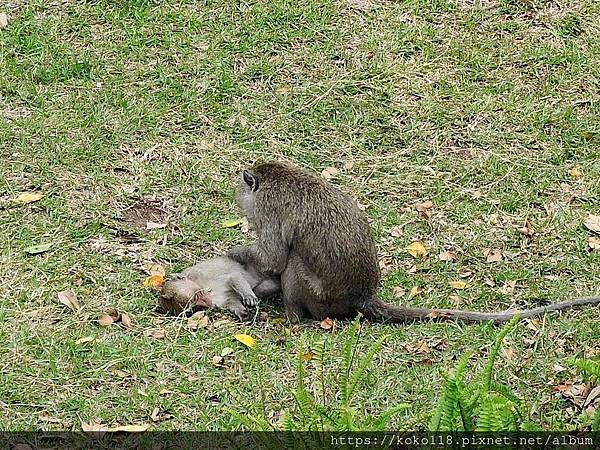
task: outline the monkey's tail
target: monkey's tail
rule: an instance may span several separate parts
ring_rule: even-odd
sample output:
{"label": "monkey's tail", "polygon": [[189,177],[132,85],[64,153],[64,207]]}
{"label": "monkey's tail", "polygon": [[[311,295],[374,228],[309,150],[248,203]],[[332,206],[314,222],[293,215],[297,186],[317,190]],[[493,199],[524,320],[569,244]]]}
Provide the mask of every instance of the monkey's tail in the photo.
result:
{"label": "monkey's tail", "polygon": [[368,320],[382,322],[402,323],[429,320],[459,320],[468,323],[476,323],[488,321],[492,321],[499,324],[511,320],[517,313],[523,318],[538,316],[547,312],[564,310],[583,306],[600,304],[600,296],[580,298],[531,309],[523,310],[506,311],[497,313],[447,309],[409,308],[386,303],[375,297],[360,304],[359,310]]}

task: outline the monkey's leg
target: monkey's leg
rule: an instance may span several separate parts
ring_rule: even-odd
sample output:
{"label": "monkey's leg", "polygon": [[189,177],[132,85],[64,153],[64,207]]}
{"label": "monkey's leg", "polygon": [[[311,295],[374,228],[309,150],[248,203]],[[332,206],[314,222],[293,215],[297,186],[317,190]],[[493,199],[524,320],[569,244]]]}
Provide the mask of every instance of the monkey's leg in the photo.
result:
{"label": "monkey's leg", "polygon": [[233,291],[235,291],[242,299],[243,304],[247,306],[254,306],[258,303],[258,299],[252,288],[246,279],[239,275],[231,276],[228,281],[229,285]]}
{"label": "monkey's leg", "polygon": [[308,316],[304,304],[303,292],[305,292],[305,288],[298,278],[293,266],[292,264],[291,267],[286,268],[281,277],[281,287],[283,300],[288,320],[293,323],[297,323]]}
{"label": "monkey's leg", "polygon": [[281,285],[278,281],[271,279],[267,279],[257,285],[253,290],[256,295],[260,298],[273,296],[281,292]]}

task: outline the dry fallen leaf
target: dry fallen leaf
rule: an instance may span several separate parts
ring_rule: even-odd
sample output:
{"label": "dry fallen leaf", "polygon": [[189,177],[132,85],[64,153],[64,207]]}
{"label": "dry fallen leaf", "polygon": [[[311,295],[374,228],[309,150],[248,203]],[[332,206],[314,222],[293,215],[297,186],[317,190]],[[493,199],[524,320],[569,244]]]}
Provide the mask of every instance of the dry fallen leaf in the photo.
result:
{"label": "dry fallen leaf", "polygon": [[159,412],[160,414],[160,409],[157,407],[155,407],[152,412],[150,416],[151,420],[155,422],[158,422],[160,419]]}
{"label": "dry fallen leaf", "polygon": [[147,337],[151,337],[157,339],[163,339],[165,336],[165,330],[161,328],[156,328],[154,329],[150,329],[144,330],[143,335]]}
{"label": "dry fallen leaf", "polygon": [[161,264],[150,262],[145,262],[142,266],[143,270],[150,276],[157,275],[161,275],[163,278],[165,275],[165,268]]}
{"label": "dry fallen leaf", "polygon": [[222,356],[216,355],[212,357],[211,362],[212,360],[213,365],[218,366],[222,366],[224,361],[224,359]]}
{"label": "dry fallen leaf", "polygon": [[6,28],[8,24],[8,17],[6,13],[2,12],[0,14],[0,30]]}
{"label": "dry fallen leaf", "polygon": [[586,219],[583,224],[590,230],[595,232],[600,233],[600,215],[598,215],[590,214]]}
{"label": "dry fallen leaf", "polygon": [[514,290],[516,286],[516,281],[512,280],[507,280],[504,284],[500,290],[500,291],[506,295],[507,295],[511,294]]}
{"label": "dry fallen leaf", "polygon": [[34,255],[42,253],[47,251],[51,248],[53,244],[51,243],[43,243],[45,244],[40,244],[32,246],[25,248],[25,252],[31,255]]}
{"label": "dry fallen leaf", "polygon": [[487,222],[491,225],[498,225],[499,221],[500,223],[500,218],[498,213],[494,213],[488,216]]}
{"label": "dry fallen leaf", "polygon": [[[370,206],[371,205],[361,203],[358,201],[356,201],[358,208],[362,211],[366,211]],[[370,218],[367,220],[371,220]]]}
{"label": "dry fallen leaf", "polygon": [[141,425],[129,425],[113,427],[108,429],[107,431],[111,433],[122,432],[126,432],[130,433],[141,432],[146,431],[149,427],[149,425],[145,424]]}
{"label": "dry fallen leaf", "polygon": [[501,346],[501,352],[504,357],[507,361],[511,361],[515,359],[516,353],[514,349],[510,347]]}
{"label": "dry fallen leaf", "polygon": [[422,212],[424,212],[433,207],[433,202],[429,200],[426,201],[421,203],[418,203],[414,205],[417,211]]}
{"label": "dry fallen leaf", "polygon": [[563,372],[567,370],[566,368],[557,363],[554,363],[552,368],[555,373],[559,373]]}
{"label": "dry fallen leaf", "polygon": [[66,306],[74,312],[78,311],[80,307],[78,303],[77,298],[75,294],[72,290],[66,290],[58,293],[58,301],[62,304]]}
{"label": "dry fallen leaf", "polygon": [[565,397],[572,401],[575,405],[581,408],[584,404],[590,393],[591,387],[578,381],[567,380],[562,384],[553,387],[553,391],[561,393]]}
{"label": "dry fallen leaf", "polygon": [[503,258],[501,250],[496,248],[492,248],[494,249],[484,249],[483,253],[486,257],[486,261],[489,263],[497,262],[502,261]]}
{"label": "dry fallen leaf", "polygon": [[334,321],[330,318],[328,317],[326,318],[320,322],[320,327],[325,330],[329,330],[333,328],[334,325]]}
{"label": "dry fallen leaf", "polygon": [[161,229],[166,227],[167,225],[164,223],[160,223],[149,221],[147,221],[146,228],[148,230]]}
{"label": "dry fallen leaf", "polygon": [[424,256],[427,254],[427,250],[421,242],[415,242],[406,247],[407,252],[412,256],[416,258],[420,256]]}
{"label": "dry fallen leaf", "polygon": [[411,300],[423,291],[423,288],[417,287],[419,286],[414,286],[410,291],[409,295],[407,300]]}
{"label": "dry fallen leaf", "polygon": [[422,354],[426,354],[431,353],[431,349],[428,344],[424,341],[418,341],[413,345],[409,345],[405,346],[405,348],[408,352],[413,353]]}
{"label": "dry fallen leaf", "polygon": [[220,356],[224,358],[225,357],[229,355],[234,353],[234,349],[230,347],[224,347],[221,351],[221,352]]}
{"label": "dry fallen leaf", "polygon": [[302,359],[305,361],[308,361],[312,359],[315,355],[316,354],[312,351],[310,351],[302,355]]}
{"label": "dry fallen leaf", "polygon": [[337,168],[333,167],[327,167],[321,173],[324,178],[329,180],[330,179],[334,178],[339,172],[339,170]]}
{"label": "dry fallen leaf", "polygon": [[125,313],[124,312],[121,316],[121,322],[124,328],[129,329],[132,327],[132,321],[129,315]]}
{"label": "dry fallen leaf", "polygon": [[453,295],[449,296],[449,299],[453,305],[458,306],[463,304],[464,303],[464,299],[461,297],[457,295]]}
{"label": "dry fallen leaf", "polygon": [[34,202],[39,201],[42,197],[43,199],[44,195],[40,193],[31,192],[29,193],[23,193],[19,195],[16,199],[17,202],[25,204]]}
{"label": "dry fallen leaf", "polygon": [[400,286],[397,286],[393,288],[393,296],[396,298],[400,298],[404,296],[407,290]]}
{"label": "dry fallen leaf", "polygon": [[591,404],[595,399],[600,397],[600,384],[599,386],[595,386],[590,392],[585,401],[582,407],[586,407]]}
{"label": "dry fallen leaf", "polygon": [[58,424],[67,425],[68,421],[59,418],[51,417],[50,417],[46,415],[41,415],[37,417],[39,421],[49,423],[54,423]]}
{"label": "dry fallen leaf", "polygon": [[242,223],[242,219],[227,219],[229,220],[225,220],[221,225],[222,228],[230,228],[235,227],[241,224]]}
{"label": "dry fallen leaf", "polygon": [[588,240],[588,246],[593,250],[600,250],[600,238],[594,237],[589,237]]}
{"label": "dry fallen leaf", "polygon": [[519,228],[519,232],[523,235],[528,237],[532,237],[535,233],[535,231],[529,222],[528,220],[525,225],[523,227]]}
{"label": "dry fallen leaf", "polygon": [[98,322],[100,326],[108,326],[114,323],[115,321],[113,317],[105,313],[102,313],[98,319]]}
{"label": "dry fallen leaf", "polygon": [[209,323],[209,320],[204,311],[198,311],[188,318],[187,323],[187,328],[194,330],[207,327]]}
{"label": "dry fallen leaf", "polygon": [[463,281],[450,281],[449,284],[452,288],[461,290],[466,288],[467,287],[467,283]]}
{"label": "dry fallen leaf", "polygon": [[108,431],[108,427],[105,425],[103,425],[99,419],[94,419],[88,423],[81,421],[81,427],[84,432],[92,434],[95,438],[99,439]]}
{"label": "dry fallen leaf", "polygon": [[225,326],[226,325],[231,324],[231,320],[227,319],[222,319],[220,320],[214,321],[212,324],[212,328],[215,329],[217,329]]}
{"label": "dry fallen leaf", "polygon": [[391,270],[392,266],[392,258],[388,256],[385,256],[378,261],[379,268],[382,274],[385,274]]}
{"label": "dry fallen leaf", "polygon": [[574,179],[578,179],[582,177],[582,172],[579,167],[574,167],[569,170],[569,175]]}
{"label": "dry fallen leaf", "polygon": [[353,161],[349,161],[345,163],[343,167],[347,170],[351,170],[354,166],[354,162]]}
{"label": "dry fallen leaf", "polygon": [[442,261],[446,261],[451,262],[456,260],[457,259],[455,254],[449,251],[443,251],[439,253],[438,259]]}
{"label": "dry fallen leaf", "polygon": [[256,340],[252,337],[248,335],[244,334],[236,334],[238,335],[234,335],[234,338],[240,342],[248,347],[252,348],[256,346]]}
{"label": "dry fallen leaf", "polygon": [[398,237],[402,236],[403,232],[403,229],[401,225],[398,225],[389,230],[391,231],[389,232],[392,237]]}
{"label": "dry fallen leaf", "polygon": [[157,275],[152,275],[148,277],[144,280],[144,286],[154,288],[152,289],[160,290],[164,283],[164,278],[162,275],[156,274]]}

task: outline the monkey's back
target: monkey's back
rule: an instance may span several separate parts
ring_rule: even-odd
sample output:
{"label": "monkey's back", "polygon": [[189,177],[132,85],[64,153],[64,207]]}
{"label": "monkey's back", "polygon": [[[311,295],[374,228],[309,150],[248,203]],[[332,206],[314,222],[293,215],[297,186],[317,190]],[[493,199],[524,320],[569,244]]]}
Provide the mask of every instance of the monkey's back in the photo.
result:
{"label": "monkey's back", "polygon": [[359,208],[355,200],[328,182],[304,170],[285,163],[275,162],[260,165],[254,168],[262,180],[262,186],[256,196],[256,216],[266,223],[257,223],[258,227],[266,226],[279,228],[290,249],[292,255],[299,257],[321,284],[325,296],[334,302],[337,297],[350,297],[357,300],[375,294],[380,276],[377,259],[377,251],[366,216]]}

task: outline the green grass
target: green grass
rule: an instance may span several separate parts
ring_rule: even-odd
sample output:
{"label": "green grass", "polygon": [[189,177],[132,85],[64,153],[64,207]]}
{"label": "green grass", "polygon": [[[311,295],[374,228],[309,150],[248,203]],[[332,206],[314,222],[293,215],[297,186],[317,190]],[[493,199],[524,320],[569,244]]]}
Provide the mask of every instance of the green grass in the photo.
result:
{"label": "green grass", "polygon": [[[154,407],[172,418],[152,424],[152,429],[231,429],[233,421],[222,406],[254,403],[262,391],[267,416],[275,421],[291,401],[290,380],[294,373],[295,354],[325,336],[330,357],[335,359],[349,323],[338,323],[335,332],[326,333],[313,323],[291,325],[274,320],[283,315],[282,305],[265,306],[270,319],[247,325],[232,320],[214,328],[227,314],[211,314],[211,326],[191,333],[180,318],[160,318],[151,312],[157,294],[144,288],[143,261],[157,261],[173,272],[247,239],[239,230],[219,228],[223,220],[240,215],[233,201],[236,173],[251,160],[283,157],[319,172],[330,165],[342,169],[333,182],[366,204],[381,254],[392,258],[380,290],[383,299],[413,305],[452,307],[449,295],[461,294],[463,307],[486,310],[532,306],[598,292],[600,254],[586,247],[589,232],[581,225],[588,213],[600,214],[600,5],[593,0],[565,1],[558,4],[540,1],[308,0],[160,2],[145,1],[47,2],[10,2],[8,27],[0,31],[0,395],[1,429],[80,429],[80,422],[97,417],[107,424],[149,423]],[[485,357],[495,334],[489,325],[421,323],[403,326],[367,324],[358,347],[365,349],[384,332],[392,335],[375,361],[376,374],[356,402],[367,415],[405,401],[413,406],[394,422],[395,428],[424,429],[431,417],[443,377],[464,349],[475,348]],[[600,325],[597,308],[552,315],[521,329],[504,345],[514,350],[514,358],[500,356],[497,377],[533,406],[533,421],[547,429],[580,428],[579,413],[567,414],[570,403],[552,391],[552,386],[577,375],[571,368],[556,374],[554,366],[567,357],[599,353]],[[167,228],[149,231],[133,229],[120,219],[124,210],[141,199],[156,200],[164,212]],[[132,315],[133,329],[99,328],[94,319],[109,306]],[[75,315],[56,301],[57,292],[73,288],[83,308]],[[248,333],[260,340],[256,358],[231,338],[236,333]],[[27,190],[46,194],[40,202],[17,206],[8,201]],[[394,286],[426,288],[412,300],[392,298]],[[416,262],[403,248],[419,239],[430,253]],[[423,356],[406,349],[422,340],[444,343]],[[35,256],[26,255],[26,247],[52,241],[52,250]],[[410,206],[428,199],[435,203],[427,219]],[[487,264],[484,248],[501,248],[504,260]],[[225,347],[235,348],[220,368],[211,361]],[[165,339],[146,337],[142,332],[159,326],[167,330]],[[468,289],[455,293],[447,282],[459,279],[469,282]],[[439,261],[437,255],[444,249],[456,253],[456,262]],[[528,221],[536,233],[530,239],[517,231]],[[388,230],[403,224],[403,234],[393,238]],[[579,179],[568,174],[574,166],[582,171]],[[97,341],[77,344],[86,335]],[[515,281],[513,291],[501,288]]]}

